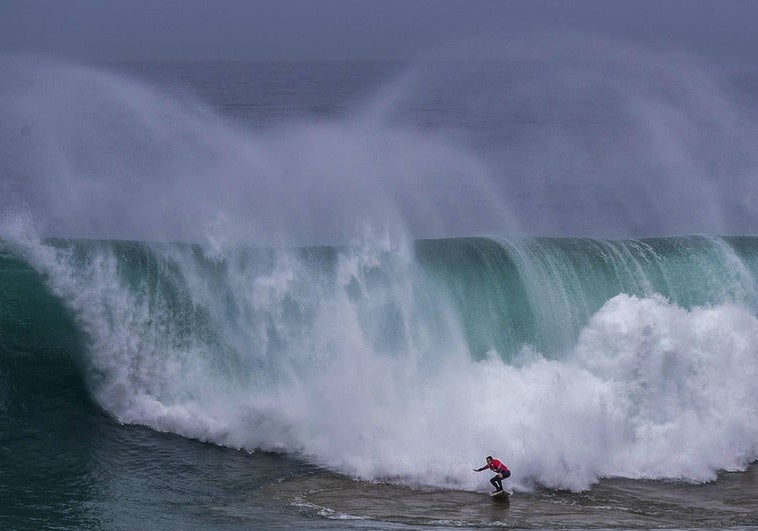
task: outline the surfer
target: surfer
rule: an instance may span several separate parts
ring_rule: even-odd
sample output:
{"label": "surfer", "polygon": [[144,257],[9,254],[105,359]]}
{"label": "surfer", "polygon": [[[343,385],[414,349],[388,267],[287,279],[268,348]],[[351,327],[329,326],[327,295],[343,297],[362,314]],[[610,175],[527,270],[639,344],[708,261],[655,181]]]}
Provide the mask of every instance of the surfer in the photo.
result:
{"label": "surfer", "polygon": [[502,480],[510,477],[511,473],[506,465],[491,456],[486,456],[486,465],[473,471],[479,472],[489,468],[496,473],[496,474],[490,481],[495,488],[495,493],[503,491]]}

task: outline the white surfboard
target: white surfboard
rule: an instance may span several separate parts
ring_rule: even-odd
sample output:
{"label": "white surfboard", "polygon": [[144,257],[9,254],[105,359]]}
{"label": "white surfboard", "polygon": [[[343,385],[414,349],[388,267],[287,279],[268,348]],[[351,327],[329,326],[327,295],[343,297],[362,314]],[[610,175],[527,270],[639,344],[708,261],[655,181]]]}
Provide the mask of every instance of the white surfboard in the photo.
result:
{"label": "white surfboard", "polygon": [[513,490],[504,489],[503,490],[490,493],[491,497],[509,497],[513,494]]}

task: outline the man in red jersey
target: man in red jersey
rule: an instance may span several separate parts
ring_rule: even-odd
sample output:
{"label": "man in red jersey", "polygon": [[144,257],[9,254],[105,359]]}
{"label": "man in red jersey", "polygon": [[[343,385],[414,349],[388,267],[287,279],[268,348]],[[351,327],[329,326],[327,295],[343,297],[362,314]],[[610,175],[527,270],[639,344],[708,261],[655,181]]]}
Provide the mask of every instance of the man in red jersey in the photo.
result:
{"label": "man in red jersey", "polygon": [[511,473],[505,464],[496,459],[493,459],[492,456],[487,456],[486,459],[487,464],[480,468],[473,470],[479,472],[488,469],[493,470],[496,474],[490,481],[495,488],[495,492],[503,491],[502,480],[510,477]]}

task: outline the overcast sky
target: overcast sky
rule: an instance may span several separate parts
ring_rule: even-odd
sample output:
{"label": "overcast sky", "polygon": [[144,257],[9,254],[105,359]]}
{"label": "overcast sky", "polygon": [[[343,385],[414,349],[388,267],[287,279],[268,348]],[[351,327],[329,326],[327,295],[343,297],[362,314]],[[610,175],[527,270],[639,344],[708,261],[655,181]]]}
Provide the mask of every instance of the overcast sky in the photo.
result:
{"label": "overcast sky", "polygon": [[0,0],[0,52],[40,52],[84,60],[290,60],[332,60],[355,59],[401,60],[466,39],[480,37],[506,39],[520,32],[547,31],[574,31],[598,33],[652,45],[681,48],[717,57],[754,61],[758,59],[758,1],[700,0],[497,1],[488,0],[57,0]]}

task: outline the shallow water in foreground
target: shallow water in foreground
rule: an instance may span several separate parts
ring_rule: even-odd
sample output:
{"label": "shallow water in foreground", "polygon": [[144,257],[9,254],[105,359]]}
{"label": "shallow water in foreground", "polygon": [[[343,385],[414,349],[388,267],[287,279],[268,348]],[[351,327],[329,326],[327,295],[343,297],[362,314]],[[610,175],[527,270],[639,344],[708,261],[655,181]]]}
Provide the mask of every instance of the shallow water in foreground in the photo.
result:
{"label": "shallow water in foreground", "polygon": [[[158,432],[143,427],[119,425],[92,405],[74,413],[75,419],[61,417],[54,419],[26,404],[39,422],[17,427],[15,439],[5,430],[0,444],[2,465],[0,527],[9,529],[378,529],[503,527],[512,528],[745,528],[758,526],[758,467],[755,463],[745,472],[721,473],[716,481],[704,484],[605,478],[586,492],[576,493],[538,488],[531,492],[517,491],[510,499],[492,500],[485,491],[488,476],[482,474],[482,492],[407,487],[395,484],[359,482],[281,454],[249,453]],[[66,421],[74,421],[80,429],[65,436]]]}
{"label": "shallow water in foreground", "polygon": [[674,528],[745,527],[758,525],[758,467],[752,466],[746,473],[723,473],[716,482],[705,484],[617,479],[603,480],[589,491],[578,493],[540,489],[530,492],[517,492],[507,499],[490,499],[486,493],[446,490],[420,490],[385,484],[358,483],[337,475],[316,473],[299,482],[283,482],[264,488],[263,493],[326,518],[370,521],[380,529],[391,523],[395,524],[452,527],[562,528]]}

